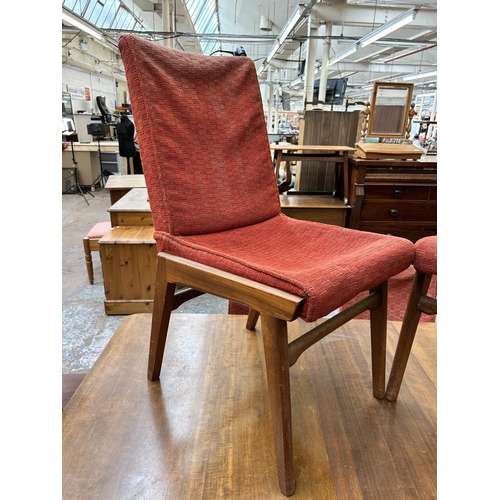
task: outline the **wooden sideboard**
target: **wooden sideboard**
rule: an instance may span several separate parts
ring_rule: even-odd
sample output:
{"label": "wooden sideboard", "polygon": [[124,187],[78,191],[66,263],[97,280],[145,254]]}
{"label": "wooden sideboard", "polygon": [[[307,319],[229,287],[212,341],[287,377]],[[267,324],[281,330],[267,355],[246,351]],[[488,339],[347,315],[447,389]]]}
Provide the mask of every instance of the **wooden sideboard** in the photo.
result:
{"label": "wooden sideboard", "polygon": [[437,234],[437,156],[427,156],[417,160],[393,160],[389,159],[369,160],[350,155],[349,161],[348,201],[351,208],[347,225],[348,227],[361,230],[404,237],[414,242],[423,237]]}

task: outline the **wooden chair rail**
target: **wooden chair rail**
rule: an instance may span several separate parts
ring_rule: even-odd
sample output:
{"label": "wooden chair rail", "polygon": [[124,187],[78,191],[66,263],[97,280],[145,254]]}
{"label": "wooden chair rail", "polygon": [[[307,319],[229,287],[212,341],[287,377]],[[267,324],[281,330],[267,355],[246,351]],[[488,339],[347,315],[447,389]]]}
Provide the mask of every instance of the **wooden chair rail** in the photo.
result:
{"label": "wooden chair rail", "polygon": [[288,321],[292,321],[298,318],[303,304],[304,298],[262,284],[248,279],[242,278],[220,270],[183,258],[160,252],[158,256],[158,263],[162,260],[166,263],[166,277],[168,282],[182,284],[203,292],[209,293],[226,299],[245,304],[257,311]]}

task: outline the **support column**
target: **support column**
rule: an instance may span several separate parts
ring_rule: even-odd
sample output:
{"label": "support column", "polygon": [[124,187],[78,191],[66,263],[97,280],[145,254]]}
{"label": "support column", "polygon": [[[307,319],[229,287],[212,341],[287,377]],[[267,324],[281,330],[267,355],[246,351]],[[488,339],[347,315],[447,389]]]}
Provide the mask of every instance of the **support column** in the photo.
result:
{"label": "support column", "polygon": [[[321,72],[320,80],[319,93],[318,100],[325,101],[328,73],[329,68],[328,66],[330,50],[330,38],[325,38],[323,45],[323,54]],[[330,37],[332,33],[332,22],[325,23],[325,36]],[[327,106],[323,104],[323,109],[327,109]]]}
{"label": "support column", "polygon": [[[311,21],[311,17],[308,18],[308,46],[306,60],[305,77],[304,81],[305,99],[308,102],[312,101],[313,97],[314,83],[314,74],[317,45],[317,40],[311,37],[317,36],[318,30],[315,24]],[[308,104],[305,110],[313,109],[313,105]]]}
{"label": "support column", "polygon": [[[274,85],[270,84],[268,86],[268,114],[267,129],[268,133],[277,133],[277,124],[275,121],[275,128],[274,132],[272,128],[274,105]],[[268,73],[268,80],[273,82],[273,70],[269,64]]]}
{"label": "support column", "polygon": [[[170,32],[173,30],[172,25],[169,6],[171,0],[162,0],[162,14],[163,32]],[[170,38],[162,40],[162,43],[164,46],[172,48],[173,46],[173,39]]]}

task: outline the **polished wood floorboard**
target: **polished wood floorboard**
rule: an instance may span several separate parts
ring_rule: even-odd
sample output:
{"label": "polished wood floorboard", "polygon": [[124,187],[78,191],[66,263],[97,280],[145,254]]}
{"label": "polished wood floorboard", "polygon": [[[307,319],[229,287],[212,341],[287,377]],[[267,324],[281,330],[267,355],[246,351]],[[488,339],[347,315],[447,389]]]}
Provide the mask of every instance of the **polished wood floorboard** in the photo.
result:
{"label": "polished wood floorboard", "polygon": [[[245,329],[245,317],[240,315],[173,315],[160,381],[149,382],[146,375],[151,314],[138,314],[126,317],[100,357],[63,410],[62,469],[63,499],[203,499],[268,500],[285,498],[278,490],[260,326],[252,333]],[[398,400],[394,403],[376,400],[371,393],[369,321],[355,320],[330,335],[308,350],[291,369],[294,445],[297,487],[294,499],[331,500],[373,500],[436,499],[436,323],[420,323]],[[401,323],[390,321],[388,331],[388,373]],[[297,320],[290,328],[290,340],[311,326]]]}

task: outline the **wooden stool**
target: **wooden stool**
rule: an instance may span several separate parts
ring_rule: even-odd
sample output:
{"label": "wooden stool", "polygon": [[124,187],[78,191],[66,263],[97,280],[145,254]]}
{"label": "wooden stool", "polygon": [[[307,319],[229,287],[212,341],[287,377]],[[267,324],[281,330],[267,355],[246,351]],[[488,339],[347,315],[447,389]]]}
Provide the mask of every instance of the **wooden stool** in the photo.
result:
{"label": "wooden stool", "polygon": [[93,264],[91,252],[94,251],[99,251],[99,239],[103,237],[111,228],[111,222],[106,221],[95,224],[85,237],[83,239],[83,243],[85,255],[87,270],[90,284],[94,284]]}

